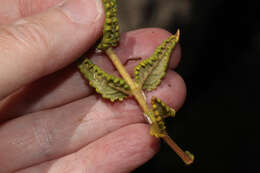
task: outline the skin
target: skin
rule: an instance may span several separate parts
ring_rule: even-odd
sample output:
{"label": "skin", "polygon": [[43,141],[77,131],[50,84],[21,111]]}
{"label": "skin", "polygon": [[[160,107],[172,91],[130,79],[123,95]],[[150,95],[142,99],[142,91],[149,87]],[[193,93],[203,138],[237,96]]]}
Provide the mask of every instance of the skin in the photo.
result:
{"label": "skin", "polygon": [[[90,5],[97,7],[96,0],[70,0],[61,3],[61,0],[0,0],[0,99],[0,173],[7,173],[15,172],[24,173],[69,173],[84,172],[115,173],[130,172],[150,159],[158,151],[159,140],[149,135],[149,127],[145,122],[141,110],[133,99],[128,99],[123,102],[110,103],[99,96],[88,86],[86,80],[82,78],[73,63],[78,57],[91,48],[96,41],[101,36],[104,17],[102,10],[93,11],[89,10]],[[147,58],[153,53],[154,48],[170,35],[167,31],[155,28],[133,30],[122,35],[120,46],[114,50],[124,63],[130,58],[136,57]],[[180,46],[178,45],[173,53],[167,75],[158,89],[147,94],[148,100],[153,95],[157,96],[177,110],[182,106],[186,95],[186,87],[181,77],[173,70],[180,60]],[[103,55],[96,53],[88,53],[88,57],[108,72],[116,73],[108,59]],[[131,71],[138,62],[130,61],[126,65],[127,70]]]}

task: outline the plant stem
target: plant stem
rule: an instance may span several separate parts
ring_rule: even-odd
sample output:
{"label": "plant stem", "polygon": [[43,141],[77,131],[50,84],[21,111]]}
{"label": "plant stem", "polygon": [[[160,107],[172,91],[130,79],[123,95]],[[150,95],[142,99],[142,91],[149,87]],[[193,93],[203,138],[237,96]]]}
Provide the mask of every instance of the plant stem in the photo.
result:
{"label": "plant stem", "polygon": [[[109,48],[105,51],[108,56],[116,68],[117,70],[124,79],[129,86],[130,86],[131,92],[136,99],[139,104],[143,110],[146,116],[147,115],[148,115],[150,111],[150,110],[146,102],[146,100],[142,90],[140,86],[133,81],[131,77],[128,73],[118,57],[111,48]],[[170,137],[166,134],[163,138],[164,140],[177,154],[187,165],[191,164],[193,161],[194,157],[191,153],[187,152],[184,152]],[[154,122],[156,124],[157,124],[155,119],[153,118],[155,117],[147,117],[150,124]]]}
{"label": "plant stem", "polygon": [[131,77],[126,70],[120,60],[117,56],[112,49],[113,48],[108,48],[105,52],[109,57],[112,62],[120,74],[124,79],[128,85],[129,85],[132,92],[132,93],[142,108],[145,113],[147,113],[149,112],[149,108],[146,103],[144,95],[142,92],[141,88],[133,81]]}
{"label": "plant stem", "polygon": [[194,154],[193,156],[190,152],[186,151],[184,152],[171,138],[167,135],[166,134],[163,138],[164,140],[176,153],[185,163],[187,165],[191,165],[189,164],[193,163],[194,159]]}

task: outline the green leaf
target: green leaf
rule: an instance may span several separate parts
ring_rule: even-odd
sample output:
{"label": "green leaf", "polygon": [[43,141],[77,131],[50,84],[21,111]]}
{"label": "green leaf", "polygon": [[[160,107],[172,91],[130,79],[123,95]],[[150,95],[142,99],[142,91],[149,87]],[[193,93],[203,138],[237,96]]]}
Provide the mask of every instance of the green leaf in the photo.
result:
{"label": "green leaf", "polygon": [[154,97],[152,97],[152,102],[151,100],[152,108],[152,114],[150,113],[149,117],[153,117],[154,120],[151,126],[150,132],[151,134],[152,135],[156,137],[163,137],[167,134],[166,132],[166,128],[165,124],[163,120],[168,117],[170,116],[174,117],[175,115],[175,110],[171,108],[168,106],[158,98]]}
{"label": "green leaf", "polygon": [[120,35],[119,30],[120,30],[119,23],[117,17],[117,1],[115,0],[103,0],[105,12],[105,20],[103,32],[103,37],[100,44],[99,44],[97,48],[101,50],[105,50],[111,47],[115,47],[117,46],[120,39]]}
{"label": "green leaf", "polygon": [[166,129],[165,125],[163,121],[161,121],[159,125],[159,123],[152,123],[150,129],[150,134],[155,137],[160,138],[162,138],[167,134],[165,129]]}
{"label": "green leaf", "polygon": [[90,60],[86,58],[85,60],[80,62],[78,66],[79,69],[85,78],[89,80],[89,84],[96,89],[96,91],[102,95],[102,97],[108,99],[112,101],[119,100],[121,101],[129,95],[130,95],[130,88],[128,84],[122,79],[118,77],[111,75],[110,75],[105,72],[99,67],[91,62]]}
{"label": "green leaf", "polygon": [[146,115],[151,121],[150,134],[155,137],[160,138],[164,137],[167,133],[166,131],[166,127],[162,119],[158,120],[158,116],[155,116],[154,112],[152,110],[148,112],[147,111]]}
{"label": "green leaf", "polygon": [[168,64],[168,62],[172,52],[176,45],[179,39],[179,29],[176,34],[171,36],[166,40],[158,47],[156,49],[153,55],[150,57],[140,62],[135,68],[134,73],[136,82],[145,90],[150,91],[157,88],[157,87],[161,82],[162,78],[165,76]]}
{"label": "green leaf", "polygon": [[153,96],[151,102],[153,110],[153,111],[156,117],[158,117],[158,120],[162,119],[160,118],[164,119],[168,117],[175,117],[175,115],[176,111],[172,108],[168,106],[162,101],[158,98],[154,97]]}

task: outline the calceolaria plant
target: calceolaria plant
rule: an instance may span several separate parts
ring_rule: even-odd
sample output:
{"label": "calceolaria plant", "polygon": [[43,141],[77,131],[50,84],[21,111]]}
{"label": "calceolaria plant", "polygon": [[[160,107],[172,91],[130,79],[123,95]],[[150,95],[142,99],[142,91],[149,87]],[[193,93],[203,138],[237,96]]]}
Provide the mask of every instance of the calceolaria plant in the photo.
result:
{"label": "calceolaria plant", "polygon": [[103,33],[103,37],[97,47],[99,50],[104,52],[110,59],[120,74],[122,78],[108,74],[99,67],[93,63],[92,63],[90,59],[86,58],[80,61],[78,67],[83,76],[88,80],[90,85],[95,88],[97,93],[101,94],[104,99],[108,99],[113,102],[116,101],[122,101],[129,96],[133,96],[141,107],[148,122],[151,126],[150,133],[153,137],[161,138],[179,155],[186,164],[191,164],[195,158],[190,152],[186,151],[185,152],[167,135],[164,119],[168,117],[175,117],[175,110],[166,105],[163,101],[156,97],[152,97],[151,105],[148,105],[143,91],[151,91],[155,89],[160,85],[161,81],[165,75],[169,59],[173,50],[178,42],[180,34],[179,30],[173,35],[164,41],[157,47],[152,56],[140,62],[134,69],[134,81],[130,76],[112,49],[117,46],[120,39],[119,28],[119,23],[117,17],[117,4],[116,0],[103,0],[105,12],[105,21]]}

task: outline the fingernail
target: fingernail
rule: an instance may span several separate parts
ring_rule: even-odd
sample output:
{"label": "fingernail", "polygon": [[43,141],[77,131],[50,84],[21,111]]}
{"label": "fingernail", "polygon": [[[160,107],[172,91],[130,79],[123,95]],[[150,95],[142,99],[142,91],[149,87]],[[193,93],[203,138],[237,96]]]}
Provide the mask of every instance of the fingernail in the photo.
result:
{"label": "fingernail", "polygon": [[70,19],[74,22],[82,24],[87,24],[95,22],[97,20],[98,20],[102,13],[102,4],[101,0],[68,0],[60,4],[59,5],[59,6]]}

